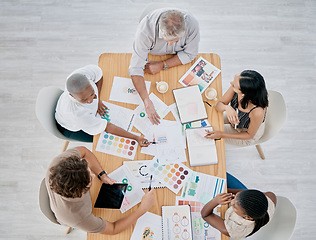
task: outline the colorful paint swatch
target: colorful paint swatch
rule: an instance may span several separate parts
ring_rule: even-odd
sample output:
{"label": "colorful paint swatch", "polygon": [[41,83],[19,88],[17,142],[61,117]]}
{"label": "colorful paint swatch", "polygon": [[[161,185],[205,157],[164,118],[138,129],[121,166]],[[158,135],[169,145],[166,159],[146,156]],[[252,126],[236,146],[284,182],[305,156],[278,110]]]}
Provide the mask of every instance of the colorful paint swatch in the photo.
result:
{"label": "colorful paint swatch", "polygon": [[158,180],[173,192],[176,194],[180,191],[186,181],[191,174],[192,170],[183,164],[179,163],[173,163],[167,164],[164,162],[163,164],[158,161],[160,160],[154,158],[148,170],[148,171],[150,175],[152,174],[154,178]]}
{"label": "colorful paint swatch", "polygon": [[97,145],[96,150],[97,151],[109,154],[120,157],[126,158],[132,160],[135,158],[136,150],[137,152],[138,142],[135,140],[126,138],[115,135],[110,133],[104,132],[100,134],[100,137]]}

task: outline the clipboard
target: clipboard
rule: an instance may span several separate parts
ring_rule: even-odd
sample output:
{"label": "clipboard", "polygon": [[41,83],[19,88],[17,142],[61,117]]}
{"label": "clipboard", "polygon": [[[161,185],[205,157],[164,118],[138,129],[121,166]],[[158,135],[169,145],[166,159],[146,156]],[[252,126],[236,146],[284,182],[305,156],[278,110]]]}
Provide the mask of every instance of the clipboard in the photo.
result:
{"label": "clipboard", "polygon": [[207,119],[207,115],[204,103],[198,85],[195,85],[186,87],[180,88],[178,88],[173,90],[173,94],[175,99],[177,109],[179,113],[181,123],[184,124],[191,122]]}

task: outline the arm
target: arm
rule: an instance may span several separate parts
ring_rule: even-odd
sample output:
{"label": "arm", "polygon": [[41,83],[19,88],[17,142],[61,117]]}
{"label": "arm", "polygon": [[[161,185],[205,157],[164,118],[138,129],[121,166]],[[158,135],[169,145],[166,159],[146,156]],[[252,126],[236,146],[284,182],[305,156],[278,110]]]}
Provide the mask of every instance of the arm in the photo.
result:
{"label": "arm", "polygon": [[160,122],[159,120],[160,118],[155,109],[154,105],[150,99],[148,94],[146,88],[144,77],[138,75],[134,75],[132,76],[131,76],[133,83],[142,100],[144,103],[147,114],[152,124],[157,124],[157,126]]}
{"label": "arm", "polygon": [[131,214],[120,219],[114,222],[106,222],[106,227],[102,234],[108,234],[113,235],[119,233],[128,228],[133,224],[137,221],[136,220],[149,210],[154,204],[155,202],[154,194],[154,190],[152,188],[152,190],[148,192],[143,196],[142,201],[140,205],[137,210],[132,212]]}
{"label": "arm", "polygon": [[265,192],[264,194],[272,200],[275,205],[277,204],[277,199],[276,195],[272,192]]}
{"label": "arm", "polygon": [[137,141],[141,147],[147,147],[149,144],[148,140],[140,136],[138,136],[127,131],[109,122],[108,121],[105,131],[122,137],[133,139]]}
{"label": "arm", "polygon": [[98,96],[99,101],[98,103],[98,107],[97,114],[98,112],[100,116],[106,117],[105,114],[107,114],[106,108],[107,110],[107,108],[103,103],[100,98],[100,95],[103,83],[103,75],[100,80],[96,83],[97,89],[98,87],[98,94],[99,98]]}
{"label": "arm", "polygon": [[178,55],[174,55],[174,56],[166,60],[163,61],[149,61],[145,66],[145,72],[152,74],[154,74],[158,73],[162,70],[163,70],[164,65],[164,61],[165,61],[166,65],[170,68],[180,65],[182,65],[182,63],[179,58]]}
{"label": "arm", "polygon": [[229,193],[223,193],[219,194],[205,205],[202,210],[201,213],[202,218],[207,222],[213,227],[217,229],[222,233],[227,236],[229,236],[229,234],[225,226],[224,221],[222,218],[217,215],[213,213],[214,208],[216,208],[220,203],[221,205],[228,204],[231,200],[233,195]]}
{"label": "arm", "polygon": [[232,87],[230,87],[225,93],[219,100],[219,101],[216,105],[216,107],[215,107],[217,111],[222,112],[226,111],[227,119],[228,117],[229,122],[233,124],[237,123],[238,125],[239,121],[238,115],[237,113],[229,104],[233,98],[233,97],[235,93]]}
{"label": "arm", "polygon": [[[89,167],[97,177],[99,173],[103,171],[103,169],[100,163],[94,154],[89,150],[85,147],[81,146],[80,147],[76,147],[77,151],[78,149],[80,153],[82,158],[86,159],[86,160],[88,163]],[[105,174],[104,173],[101,177],[101,181],[105,183],[112,184],[117,181],[111,179]]]}

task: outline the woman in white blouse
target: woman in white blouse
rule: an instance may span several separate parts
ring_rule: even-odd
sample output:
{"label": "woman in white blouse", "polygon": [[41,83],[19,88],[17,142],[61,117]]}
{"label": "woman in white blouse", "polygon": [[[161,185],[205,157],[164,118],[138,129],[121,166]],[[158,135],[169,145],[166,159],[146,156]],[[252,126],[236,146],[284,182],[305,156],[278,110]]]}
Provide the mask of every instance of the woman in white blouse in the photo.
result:
{"label": "woman in white blouse", "polygon": [[[241,239],[250,236],[256,232],[270,221],[274,213],[276,204],[276,197],[274,193],[270,192],[263,193],[257,190],[228,189],[228,193],[219,194],[204,206],[201,212],[203,219],[222,233],[234,239]],[[231,204],[225,214],[225,220],[219,216],[213,213],[213,209],[219,205],[223,205],[226,204]]]}

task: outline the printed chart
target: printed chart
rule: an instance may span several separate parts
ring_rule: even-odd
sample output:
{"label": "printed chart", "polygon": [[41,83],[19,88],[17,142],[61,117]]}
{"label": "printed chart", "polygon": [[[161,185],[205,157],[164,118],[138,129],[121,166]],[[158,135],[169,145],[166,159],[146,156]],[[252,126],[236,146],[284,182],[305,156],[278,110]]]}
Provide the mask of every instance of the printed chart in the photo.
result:
{"label": "printed chart", "polygon": [[[97,145],[96,150],[97,151],[109,154],[120,157],[126,158],[132,160],[135,158],[136,150],[137,152],[138,142],[135,140],[126,138],[105,132],[104,132],[100,134],[100,137]],[[138,133],[133,133],[136,134]]]}
{"label": "printed chart", "polygon": [[147,212],[137,220],[133,233],[130,240],[161,240],[162,238],[161,217],[161,216],[148,212]]}

